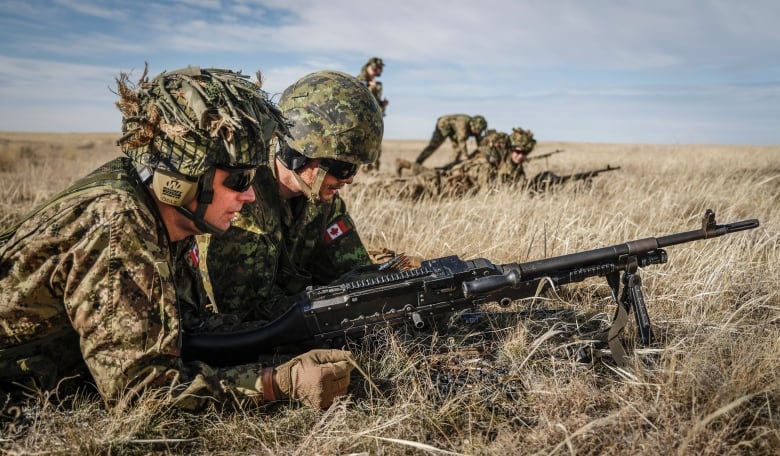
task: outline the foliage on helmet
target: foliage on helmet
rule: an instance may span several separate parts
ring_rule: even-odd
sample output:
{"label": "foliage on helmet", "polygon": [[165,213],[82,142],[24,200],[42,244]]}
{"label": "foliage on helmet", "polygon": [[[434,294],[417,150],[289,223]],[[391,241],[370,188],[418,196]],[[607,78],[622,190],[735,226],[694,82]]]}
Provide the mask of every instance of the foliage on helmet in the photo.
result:
{"label": "foliage on helmet", "polygon": [[189,67],[175,71],[163,72],[149,82],[146,69],[137,85],[133,86],[128,82],[128,75],[123,73],[116,79],[120,100],[115,103],[122,114],[122,136],[118,142],[123,152],[138,163],[155,168],[162,168],[189,176],[199,176],[212,166],[243,167],[257,166],[268,161],[268,144],[273,137],[287,135],[287,127],[279,109],[269,101],[266,93],[239,72],[221,69],[201,69],[197,67]]}
{"label": "foliage on helmet", "polygon": [[536,144],[532,130],[525,130],[516,126],[510,135],[510,142],[513,149],[518,149],[526,153],[530,153],[534,148]]}
{"label": "foliage on helmet", "polygon": [[290,137],[288,145],[308,158],[329,158],[356,164],[371,164],[379,157],[384,128],[381,108],[367,87],[352,76],[345,73],[334,71],[318,71],[305,76],[289,87],[282,94],[279,101],[279,107],[290,124]]}
{"label": "foliage on helmet", "polygon": [[476,116],[472,116],[469,123],[472,131],[478,134],[482,134],[486,130],[487,126],[487,121],[483,116],[479,115],[474,115]]}
{"label": "foliage on helmet", "polygon": [[498,131],[494,129],[488,129],[478,144],[478,149],[484,158],[490,163],[495,165],[504,160],[510,149],[510,138],[506,133]]}

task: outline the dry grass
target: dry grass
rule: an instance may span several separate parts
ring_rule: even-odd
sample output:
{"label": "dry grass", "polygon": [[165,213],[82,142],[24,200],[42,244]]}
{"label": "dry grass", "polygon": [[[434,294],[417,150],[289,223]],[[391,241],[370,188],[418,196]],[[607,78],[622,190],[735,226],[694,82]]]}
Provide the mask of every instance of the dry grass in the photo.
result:
{"label": "dry grass", "polygon": [[[457,200],[400,201],[360,184],[343,192],[365,243],[372,248],[387,247],[425,258],[456,254],[464,258],[485,257],[497,263],[531,260],[697,228],[705,208],[713,208],[720,223],[759,218],[760,229],[668,248],[670,263],[641,270],[646,299],[659,343],[650,349],[636,348],[633,321],[627,331],[635,366],[618,370],[607,357],[591,364],[579,362],[574,336],[605,325],[613,311],[606,282],[594,279],[570,286],[533,304],[525,302],[484,315],[480,327],[422,341],[386,333],[358,348],[357,357],[377,388],[355,375],[349,395],[324,412],[295,406],[190,415],[147,400],[128,410],[105,410],[93,396],[58,399],[39,394],[14,425],[3,424],[0,446],[6,453],[121,454],[478,454],[777,454],[780,443],[780,310],[778,259],[780,255],[780,148],[760,147],[567,144],[540,143],[538,154],[560,148],[567,152],[528,165],[530,176],[547,168],[561,174],[614,165],[623,169],[598,177],[590,187],[571,186],[541,197],[508,190],[485,192]],[[0,135],[0,228],[6,227],[43,198],[117,154],[111,135],[27,135],[4,133]],[[381,174],[389,176],[395,157],[413,158],[424,145],[423,141],[385,141]],[[449,155],[447,148],[433,155],[431,165],[442,164]]]}

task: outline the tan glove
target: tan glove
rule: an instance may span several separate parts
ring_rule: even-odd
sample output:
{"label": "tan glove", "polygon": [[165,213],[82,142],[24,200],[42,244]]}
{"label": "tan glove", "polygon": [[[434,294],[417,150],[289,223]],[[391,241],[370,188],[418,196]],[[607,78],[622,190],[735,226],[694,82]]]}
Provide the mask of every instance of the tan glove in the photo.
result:
{"label": "tan glove", "polygon": [[309,351],[273,368],[268,368],[263,371],[264,399],[269,400],[276,400],[288,397],[301,401],[306,405],[326,408],[330,406],[335,398],[346,394],[349,383],[349,378],[355,363],[353,355],[349,351],[316,349]]}

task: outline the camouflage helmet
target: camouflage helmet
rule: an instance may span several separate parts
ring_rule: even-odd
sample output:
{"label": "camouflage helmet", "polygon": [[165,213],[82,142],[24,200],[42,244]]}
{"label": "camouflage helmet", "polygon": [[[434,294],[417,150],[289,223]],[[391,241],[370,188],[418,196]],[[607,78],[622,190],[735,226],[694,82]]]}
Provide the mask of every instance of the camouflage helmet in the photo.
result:
{"label": "camouflage helmet", "polygon": [[372,57],[372,58],[368,60],[367,65],[381,68],[385,67],[382,59],[378,57]]}
{"label": "camouflage helmet", "polygon": [[479,115],[475,115],[470,118],[469,124],[471,129],[475,134],[480,135],[486,130],[487,126],[487,121],[483,116]]}
{"label": "camouflage helmet", "polygon": [[127,74],[122,74],[117,80],[120,99],[116,104],[122,114],[122,136],[118,141],[122,151],[137,163],[156,169],[161,168],[187,176],[196,177],[203,175],[209,168],[217,166],[234,167],[254,167],[268,161],[268,142],[277,134],[286,134],[286,126],[279,110],[268,99],[266,94],[239,72],[221,69],[201,69],[197,67],[189,67],[179,70],[162,73],[149,82],[145,72],[136,87],[130,87]]}
{"label": "camouflage helmet", "polygon": [[532,130],[525,130],[518,127],[514,127],[510,136],[510,143],[513,150],[520,150],[522,153],[527,154],[533,150],[536,144]]}
{"label": "camouflage helmet", "polygon": [[379,155],[383,134],[383,121],[381,109],[368,88],[354,77],[343,72],[331,71],[318,71],[305,76],[286,89],[280,97],[279,106],[283,113],[290,123],[290,139],[287,144],[299,153],[309,158],[328,158],[360,165],[374,163]]}

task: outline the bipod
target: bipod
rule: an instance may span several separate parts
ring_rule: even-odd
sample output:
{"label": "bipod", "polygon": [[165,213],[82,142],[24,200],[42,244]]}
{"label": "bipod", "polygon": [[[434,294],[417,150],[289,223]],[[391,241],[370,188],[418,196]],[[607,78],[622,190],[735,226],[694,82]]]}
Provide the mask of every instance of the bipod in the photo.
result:
{"label": "bipod", "polygon": [[[611,325],[607,334],[607,342],[617,366],[624,367],[627,362],[627,356],[620,336],[627,322],[629,313],[633,311],[643,346],[647,347],[653,343],[654,337],[642,289],[642,280],[637,272],[639,266],[637,257],[632,255],[622,257],[621,262],[625,260],[626,268],[621,280],[619,272],[615,271],[607,274],[606,278],[611,290],[613,299],[618,305]],[[661,262],[666,263],[666,252],[662,249],[657,249]],[[622,283],[622,294],[620,291]]]}

